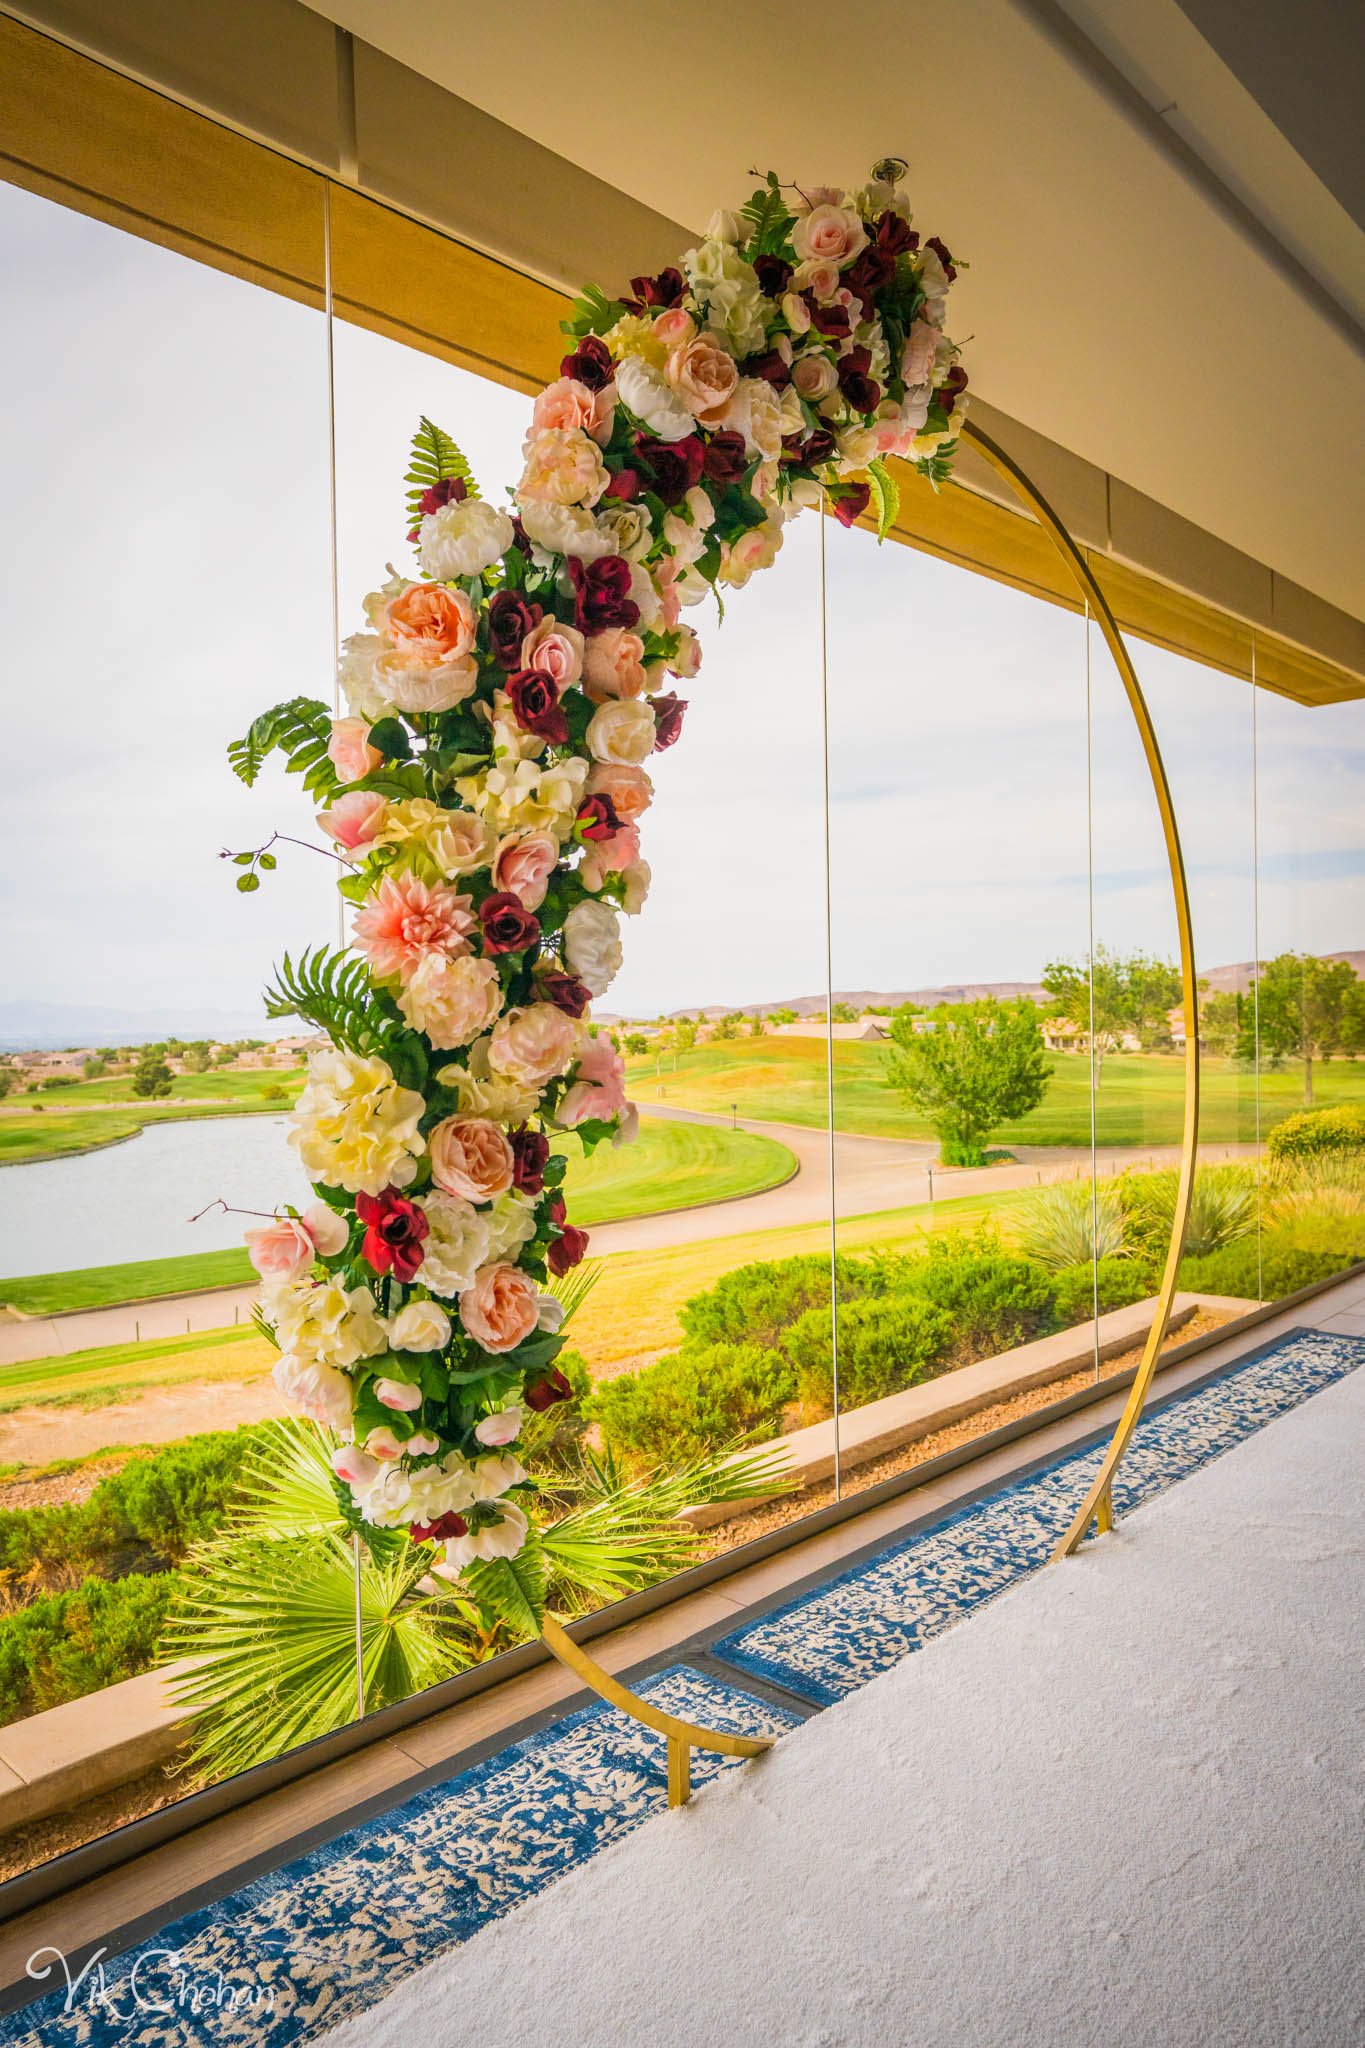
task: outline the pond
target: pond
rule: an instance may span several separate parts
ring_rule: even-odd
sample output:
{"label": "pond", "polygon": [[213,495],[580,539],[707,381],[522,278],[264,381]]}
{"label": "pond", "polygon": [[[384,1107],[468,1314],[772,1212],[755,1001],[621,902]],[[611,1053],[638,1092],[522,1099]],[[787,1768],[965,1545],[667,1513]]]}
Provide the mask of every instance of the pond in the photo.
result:
{"label": "pond", "polygon": [[90,1153],[5,1167],[0,1173],[0,1272],[13,1277],[221,1250],[240,1245],[251,1218],[214,1211],[195,1224],[187,1220],[218,1196],[239,1208],[265,1210],[290,1201],[301,1207],[313,1198],[287,1140],[288,1119],[283,1116],[255,1115],[211,1118],[146,1126],[138,1137]]}

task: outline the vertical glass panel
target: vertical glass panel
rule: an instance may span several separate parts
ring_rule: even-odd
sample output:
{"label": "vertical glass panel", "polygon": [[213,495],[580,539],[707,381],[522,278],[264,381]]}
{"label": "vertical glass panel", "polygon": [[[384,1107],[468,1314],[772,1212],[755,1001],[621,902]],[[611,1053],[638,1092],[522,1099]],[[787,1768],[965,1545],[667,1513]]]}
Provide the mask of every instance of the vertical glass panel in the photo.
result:
{"label": "vertical glass panel", "polygon": [[[1064,1393],[1091,1367],[1092,1273],[1074,1242],[1074,1180],[1090,1168],[1090,1068],[1083,1028],[1051,1009],[1044,985],[1054,962],[1069,961],[1084,986],[1087,971],[1086,688],[1082,618],[927,555],[829,528],[834,1107],[839,1266],[840,1453],[845,1493],[877,1483],[1051,1398],[1011,1381],[1011,1354],[1063,1328],[1076,1333],[1055,1388]],[[999,1371],[975,1376],[986,1392],[967,1417],[935,1423],[936,1412],[961,1402],[939,1379],[992,1360]]]}
{"label": "vertical glass panel", "polygon": [[1260,964],[1254,995],[1259,1050],[1261,1126],[1266,1152],[1262,1189],[1259,1294],[1276,1300],[1365,1258],[1365,1143],[1365,982],[1365,707],[1358,701],[1308,707],[1263,689],[1256,691]]}
{"label": "vertical glass panel", "polygon": [[[783,1499],[739,1512],[745,1490],[718,1469],[742,1441],[760,1447],[791,1423],[794,1388],[776,1338],[767,1272],[747,1270],[798,1257],[804,1306],[829,1305],[827,1082],[823,1022],[791,1032],[783,1026],[826,1008],[819,672],[819,533],[813,516],[791,527],[776,564],[727,596],[723,625],[710,605],[685,615],[704,641],[701,675],[678,686],[690,705],[680,743],[648,761],[655,796],[641,823],[642,851],[653,873],[646,907],[623,920],[624,964],[592,1012],[597,1029],[615,1036],[642,1119],[635,1144],[586,1153],[573,1135],[552,1134],[570,1161],[565,1189],[569,1221],[586,1229],[597,1282],[572,1319],[565,1368],[576,1398],[530,1423],[519,1456],[544,1487],[532,1512],[544,1527],[602,1503],[599,1545],[555,1569],[550,1602],[560,1613],[590,1609],[804,1508]],[[531,399],[340,320],[334,325],[341,634],[364,629],[363,596],[383,582],[386,561],[404,573],[415,563],[406,535],[404,471],[418,418],[434,419],[463,448],[486,499],[499,504],[521,473]],[[386,1583],[381,1564],[366,1565],[367,1707],[440,1680],[520,1639],[495,1613],[454,1609],[429,1567],[441,1553],[399,1546]],[[695,1543],[674,1529],[642,1545],[615,1575],[604,1557],[608,1542],[661,1524],[688,1503],[702,1505],[705,1534]],[[654,1489],[643,1504],[623,1496],[645,1478]]]}
{"label": "vertical glass panel", "polygon": [[[80,1789],[102,1776],[97,1731],[146,1717],[167,1616],[184,1610],[190,1545],[221,1536],[260,1422],[283,1409],[269,1376],[273,1353],[251,1326],[243,1214],[308,1199],[283,1123],[300,1078],[300,1026],[266,1022],[260,996],[276,958],[333,918],[330,862],[282,845],[274,872],[251,868],[249,850],[311,829],[310,805],[272,766],[250,792],[229,771],[224,751],[271,702],[326,688],[331,642],[324,314],[6,185],[0,185],[0,236],[11,314],[0,337],[0,376],[9,399],[0,498],[10,679],[6,737],[17,775],[1,826],[6,958],[0,1120],[1,1298],[30,1319],[0,1318],[4,1682],[0,1719],[6,1726],[108,1689],[108,1713],[29,1732],[71,1771],[63,1812],[10,1827],[0,1849],[5,1876],[259,1759],[256,1706],[271,1690],[270,1644],[231,1662],[243,1718],[194,1761],[168,1740],[165,1760],[92,1801]],[[288,1621],[265,1570],[252,1583],[257,1612]],[[340,1688],[355,1696],[343,1627]],[[320,185],[316,277],[323,270]]]}

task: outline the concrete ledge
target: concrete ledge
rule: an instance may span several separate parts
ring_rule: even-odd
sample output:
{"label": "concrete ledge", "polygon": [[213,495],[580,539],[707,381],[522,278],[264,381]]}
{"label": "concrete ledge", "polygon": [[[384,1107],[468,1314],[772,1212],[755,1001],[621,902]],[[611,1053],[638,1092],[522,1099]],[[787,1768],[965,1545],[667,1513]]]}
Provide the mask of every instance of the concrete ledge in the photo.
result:
{"label": "concrete ledge", "polygon": [[159,1671],[143,1674],[0,1729],[0,1831],[24,1824],[71,1807],[128,1782],[156,1764],[168,1760],[182,1746],[185,1711],[169,1699],[165,1680],[191,1668],[188,1659]]}
{"label": "concrete ledge", "polygon": [[[888,1452],[966,1418],[998,1402],[1081,1370],[1096,1358],[1096,1333],[1089,1322],[946,1373],[900,1393],[840,1414],[836,1450],[843,1470],[869,1463]],[[790,1433],[757,1448],[772,1452],[778,1472],[800,1490],[834,1475],[837,1433],[832,1419]],[[1151,1328],[1156,1297],[1100,1316],[1097,1355],[1105,1360],[1142,1344]],[[698,1529],[716,1526],[757,1504],[758,1498],[690,1508],[680,1518]],[[1213,1306],[1216,1298],[1176,1294],[1169,1327],[1178,1328],[1204,1306]],[[1237,1312],[1244,1312],[1248,1304],[1236,1303]]]}

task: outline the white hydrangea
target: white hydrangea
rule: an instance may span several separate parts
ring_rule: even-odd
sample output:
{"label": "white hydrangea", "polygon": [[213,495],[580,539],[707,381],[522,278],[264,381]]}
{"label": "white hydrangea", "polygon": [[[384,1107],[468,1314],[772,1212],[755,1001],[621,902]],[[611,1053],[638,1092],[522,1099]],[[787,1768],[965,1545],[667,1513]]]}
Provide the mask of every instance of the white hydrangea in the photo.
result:
{"label": "white hydrangea", "polygon": [[417,1205],[427,1217],[429,1232],[424,1242],[420,1279],[432,1293],[450,1299],[470,1288],[478,1268],[489,1261],[489,1227],[483,1215],[465,1199],[434,1190],[417,1198]]}

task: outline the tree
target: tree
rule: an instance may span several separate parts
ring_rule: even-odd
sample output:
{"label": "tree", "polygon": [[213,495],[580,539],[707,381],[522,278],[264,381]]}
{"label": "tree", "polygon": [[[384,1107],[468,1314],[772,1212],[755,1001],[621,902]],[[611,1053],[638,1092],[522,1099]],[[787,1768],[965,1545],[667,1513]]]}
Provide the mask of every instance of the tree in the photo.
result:
{"label": "tree", "polygon": [[789,1007],[783,1007],[770,1012],[768,1021],[774,1025],[787,1025],[797,1022],[797,1013]]}
{"label": "tree", "polygon": [[856,1022],[859,1014],[855,1007],[843,1001],[835,1002],[830,1013],[831,1021],[838,1023]]}
{"label": "tree", "polygon": [[636,1056],[647,1053],[649,1049],[649,1039],[642,1033],[637,1031],[626,1034],[624,1041],[624,1050],[629,1055]]}
{"label": "tree", "polygon": [[1048,963],[1041,982],[1052,999],[1052,1013],[1072,1024],[1092,1050],[1101,1054],[1118,1050],[1127,1035],[1135,1036],[1145,1051],[1170,1042],[1167,1012],[1179,1002],[1183,986],[1177,966],[1140,952],[1121,957],[1103,945],[1097,946],[1091,963],[1060,960]]}
{"label": "tree", "polygon": [[720,1017],[713,1025],[711,1035],[714,1040],[735,1040],[741,1035],[742,1014],[736,1012]]}
{"label": "tree", "polygon": [[940,1142],[940,1155],[945,1164],[978,1165],[985,1163],[985,1143],[994,1127],[1027,1114],[1041,1102],[1051,1079],[1036,1006],[1028,999],[1013,1003],[987,998],[934,1011],[926,1028],[916,1030],[914,1013],[908,1005],[894,1013],[889,1030],[894,1048],[888,1059],[887,1079],[929,1122]]}
{"label": "tree", "polygon": [[169,1068],[156,1047],[148,1047],[139,1057],[132,1076],[131,1085],[133,1095],[144,1099],[167,1098],[172,1092],[173,1078]]}
{"label": "tree", "polygon": [[1206,1051],[1219,1055],[1232,1054],[1237,1050],[1242,1031],[1243,998],[1233,991],[1214,991],[1200,1005],[1199,1017],[1200,1039]]}
{"label": "tree", "polygon": [[187,1046],[183,1058],[184,1069],[188,1074],[197,1075],[208,1072],[211,1062],[210,1052],[207,1044],[195,1043]]}
{"label": "tree", "polygon": [[1238,1046],[1238,1057],[1261,1060],[1275,1067],[1290,1059],[1302,1061],[1304,1070],[1304,1106],[1313,1105],[1313,1061],[1326,1061],[1342,1051],[1351,1050],[1360,999],[1358,978],[1348,961],[1332,961],[1305,954],[1284,953],[1263,964],[1254,988],[1255,1002],[1244,1004],[1242,1033]]}
{"label": "tree", "polygon": [[20,1083],[22,1076],[12,1067],[8,1063],[0,1064],[0,1099],[4,1098]]}
{"label": "tree", "polygon": [[101,1056],[98,1055],[85,1059],[82,1065],[82,1072],[85,1079],[90,1080],[97,1079],[104,1075],[107,1069],[106,1060]]}
{"label": "tree", "polygon": [[674,1037],[677,1050],[681,1052],[687,1052],[693,1049],[697,1040],[697,1024],[692,1018],[684,1016],[678,1019],[674,1027]]}
{"label": "tree", "polygon": [[749,1034],[754,1037],[765,1035],[766,1027],[765,1020],[761,1012],[755,1010],[749,1018]]}

